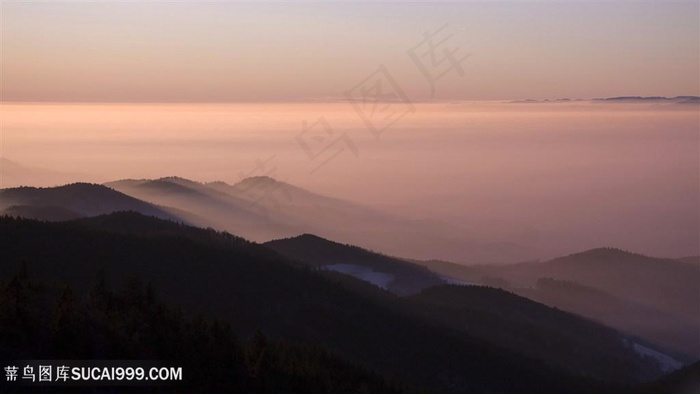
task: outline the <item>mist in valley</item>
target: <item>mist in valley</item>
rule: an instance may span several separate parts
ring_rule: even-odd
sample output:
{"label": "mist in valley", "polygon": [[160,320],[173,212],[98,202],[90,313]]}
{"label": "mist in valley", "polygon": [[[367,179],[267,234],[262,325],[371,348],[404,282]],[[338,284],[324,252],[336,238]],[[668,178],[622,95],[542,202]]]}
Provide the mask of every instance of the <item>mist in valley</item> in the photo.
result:
{"label": "mist in valley", "polygon": [[[375,137],[348,103],[134,104],[3,104],[3,158],[2,187],[48,186],[80,181],[101,183],[127,179],[153,179],[175,176],[199,182],[223,181],[232,186],[249,177],[269,177],[314,195],[293,196],[297,191],[251,187],[233,204],[250,212],[248,224],[220,215],[227,207],[186,198],[143,191],[133,196],[193,213],[205,224],[259,241],[310,232],[407,258],[442,259],[464,263],[502,263],[547,258],[606,245],[659,257],[680,257],[700,254],[698,243],[699,120],[696,104],[570,102],[558,103],[463,102],[414,103],[416,111]],[[331,132],[314,123],[322,116]],[[304,121],[309,130],[302,134]]]}

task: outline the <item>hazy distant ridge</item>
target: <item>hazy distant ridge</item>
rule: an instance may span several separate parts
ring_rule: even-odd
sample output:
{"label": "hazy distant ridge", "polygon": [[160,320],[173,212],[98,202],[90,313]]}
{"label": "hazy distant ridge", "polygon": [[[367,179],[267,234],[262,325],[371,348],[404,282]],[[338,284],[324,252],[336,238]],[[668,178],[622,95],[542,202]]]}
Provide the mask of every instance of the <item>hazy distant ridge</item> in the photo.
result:
{"label": "hazy distant ridge", "polygon": [[566,98],[550,99],[544,99],[540,100],[536,99],[529,99],[512,101],[509,103],[557,103],[580,102],[611,102],[634,103],[668,103],[691,104],[695,104],[700,103],[700,96],[677,96],[673,97],[653,96],[616,96],[618,97],[598,98],[594,98],[589,100],[577,98],[577,99]]}

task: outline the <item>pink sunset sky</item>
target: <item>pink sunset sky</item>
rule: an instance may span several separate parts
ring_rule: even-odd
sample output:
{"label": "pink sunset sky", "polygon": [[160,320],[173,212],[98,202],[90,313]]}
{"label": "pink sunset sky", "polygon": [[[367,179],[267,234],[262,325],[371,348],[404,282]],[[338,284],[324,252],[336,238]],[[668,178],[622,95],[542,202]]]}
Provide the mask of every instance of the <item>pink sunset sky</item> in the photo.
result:
{"label": "pink sunset sky", "polygon": [[2,101],[121,102],[209,102],[317,99],[337,97],[383,63],[402,87],[415,100],[430,98],[430,88],[405,53],[427,34],[447,25],[450,49],[458,48],[469,56],[463,77],[453,74],[442,79],[434,98],[476,100],[575,97],[586,98],[626,95],[653,96],[698,95],[699,4],[695,2],[671,2],[661,0],[640,2],[469,2],[463,3],[399,2],[265,3],[239,2],[42,2],[2,1]]}
{"label": "pink sunset sky", "polygon": [[[402,2],[262,3],[240,2],[2,2],[0,157],[54,171],[63,179],[102,182],[123,178],[153,178],[175,175],[197,180],[236,182],[256,167],[256,162],[274,157],[274,177],[317,192],[416,219],[440,220],[487,238],[556,249],[553,254],[609,245],[659,256],[700,255],[699,117],[698,104],[587,102],[516,104],[511,100],[632,96],[699,96],[700,3],[659,1],[599,2],[470,2],[458,3]],[[342,96],[383,65],[415,109],[377,138]],[[321,168],[296,141],[305,121],[311,123],[324,116],[337,135],[347,135],[358,152],[344,151]],[[408,52],[441,27],[446,49],[464,57],[462,72],[449,72],[432,86]],[[0,171],[0,188],[28,183]]]}

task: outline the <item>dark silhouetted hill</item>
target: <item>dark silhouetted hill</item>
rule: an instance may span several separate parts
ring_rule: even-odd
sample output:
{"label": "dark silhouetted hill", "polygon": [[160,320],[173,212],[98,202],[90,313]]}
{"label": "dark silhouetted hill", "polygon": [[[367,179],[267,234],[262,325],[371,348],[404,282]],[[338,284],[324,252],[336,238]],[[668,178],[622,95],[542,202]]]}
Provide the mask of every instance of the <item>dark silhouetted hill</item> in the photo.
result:
{"label": "dark silhouetted hill", "polygon": [[64,221],[77,219],[84,216],[65,208],[57,206],[31,205],[13,205],[3,211],[2,214],[6,215],[40,220],[53,221]]}
{"label": "dark silhouetted hill", "polygon": [[[406,312],[387,307],[371,298],[347,289],[327,277],[327,273],[301,268],[268,248],[247,242],[231,235],[155,219],[134,213],[122,213],[68,222],[43,222],[5,217],[0,219],[0,248],[1,276],[7,279],[24,262],[36,280],[71,286],[77,297],[85,297],[104,276],[114,288],[128,286],[135,278],[143,283],[151,283],[153,290],[164,303],[181,308],[188,313],[198,313],[223,319],[242,337],[250,337],[258,328],[270,339],[311,345],[325,348],[342,358],[414,385],[428,387],[438,392],[586,393],[619,387],[587,379],[585,374],[572,374],[544,362],[480,340],[463,332],[444,328],[440,323],[418,318]],[[631,363],[615,378],[625,382],[631,371],[643,371],[641,358],[639,364]],[[147,322],[133,320],[140,325]]]}
{"label": "dark silhouetted hill", "polygon": [[482,340],[564,368],[568,371],[602,379],[614,379],[624,371],[629,374],[626,378],[631,381],[638,379],[648,379],[658,373],[656,362],[640,363],[638,354],[628,344],[629,336],[590,320],[542,304],[500,289],[480,286],[464,286],[446,285],[425,289],[419,294],[408,298],[412,310],[433,321],[441,322],[451,329],[460,330]]}
{"label": "dark silhouetted hill", "polygon": [[[501,278],[504,287],[542,302],[593,318],[620,329],[636,334],[649,340],[695,357],[700,357],[700,266],[674,259],[655,258],[611,248],[599,248],[539,263],[525,263],[501,266],[471,266],[471,270],[478,270],[483,278]],[[574,283],[581,286],[564,285],[554,286],[541,286],[546,283],[537,281],[543,278],[547,278]]]}
{"label": "dark silhouetted hill", "polygon": [[49,215],[61,215],[69,212],[84,217],[103,215],[118,211],[134,211],[147,215],[172,220],[180,220],[176,216],[169,213],[162,208],[119,192],[105,186],[85,183],[77,183],[63,186],[47,188],[23,187],[0,190],[0,209],[4,210],[15,206],[22,206],[19,210],[14,207],[14,212],[24,212],[34,216],[42,212]]}
{"label": "dark silhouetted hill", "polygon": [[[104,277],[98,278],[87,295],[76,294],[70,286],[52,284],[34,280],[25,267],[11,278],[0,282],[0,358],[9,365],[26,359],[65,360],[61,365],[81,365],[80,360],[114,360],[159,359],[158,364],[181,368],[182,380],[164,386],[129,387],[131,392],[168,393],[219,392],[246,393],[329,393],[341,388],[350,392],[395,393],[412,392],[369,370],[343,360],[322,348],[297,345],[278,340],[271,340],[259,331],[245,338],[238,336],[225,321],[188,315],[160,301],[151,284],[144,285],[136,279],[117,291],[113,290]],[[20,381],[12,382],[2,379],[0,389],[4,393],[24,393],[29,389]],[[127,388],[86,388],[82,390],[72,386],[72,391],[99,392],[122,392]],[[51,392],[68,391],[68,387],[52,387]],[[146,369],[149,365],[149,360],[138,363]]]}
{"label": "dark silhouetted hill", "polygon": [[432,272],[424,268],[406,261],[373,252],[351,245],[345,245],[310,234],[305,234],[297,237],[272,241],[265,243],[266,246],[280,253],[285,256],[316,267],[341,272],[350,272],[351,275],[375,284],[379,282],[382,286],[396,294],[401,295],[414,294],[430,286],[444,284],[445,282]]}
{"label": "dark silhouetted hill", "polygon": [[695,394],[700,392],[700,361],[687,366],[664,377],[655,382],[643,386],[638,392],[640,394]]}

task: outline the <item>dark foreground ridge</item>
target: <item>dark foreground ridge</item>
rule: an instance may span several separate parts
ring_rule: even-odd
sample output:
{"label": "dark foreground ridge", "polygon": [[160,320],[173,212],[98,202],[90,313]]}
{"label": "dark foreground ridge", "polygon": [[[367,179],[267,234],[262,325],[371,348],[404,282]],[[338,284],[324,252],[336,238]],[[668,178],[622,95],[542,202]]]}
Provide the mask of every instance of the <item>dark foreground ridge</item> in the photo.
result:
{"label": "dark foreground ridge", "polygon": [[[337,387],[358,387],[345,392],[391,392],[399,387],[422,387],[438,393],[534,393],[626,392],[634,388],[622,373],[617,383],[590,378],[586,372],[574,373],[479,339],[466,332],[449,328],[446,323],[415,315],[358,292],[320,272],[301,266],[269,249],[231,235],[131,213],[119,213],[88,219],[58,223],[0,217],[0,257],[6,297],[16,297],[2,303],[5,317],[3,355],[33,354],[38,345],[46,358],[79,357],[90,358],[177,358],[197,360],[212,351],[212,360],[228,359],[234,373],[242,373],[241,384],[251,384],[250,360],[238,364],[242,353],[244,358],[261,342],[271,343],[269,365],[262,361],[259,368],[270,368],[270,387],[252,392],[276,392],[275,385],[288,379],[299,382],[291,392],[307,392],[310,373],[329,379],[313,392],[338,392]],[[195,374],[194,387],[207,387],[213,380]],[[296,370],[293,361],[300,357],[312,365]],[[172,349],[168,343],[178,341],[183,334],[182,349]],[[76,343],[82,338],[82,345],[63,348],[61,343]],[[159,331],[163,326],[178,328],[169,334]],[[191,318],[198,313],[204,316],[205,323]],[[626,359],[619,368],[631,368]],[[318,350],[303,351],[308,345]],[[348,379],[357,383],[346,386]]]}

